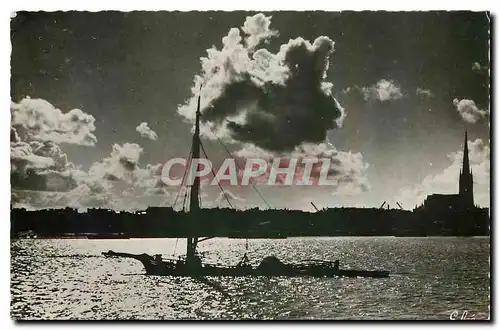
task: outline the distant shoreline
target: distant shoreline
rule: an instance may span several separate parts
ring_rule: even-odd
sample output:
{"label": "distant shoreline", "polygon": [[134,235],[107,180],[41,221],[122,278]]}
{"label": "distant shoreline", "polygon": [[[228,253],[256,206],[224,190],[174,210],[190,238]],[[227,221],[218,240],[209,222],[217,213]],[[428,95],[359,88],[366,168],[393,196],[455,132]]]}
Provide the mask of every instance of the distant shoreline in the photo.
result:
{"label": "distant shoreline", "polygon": [[[214,237],[214,239],[224,238],[225,239],[240,239],[238,240],[247,239],[265,239],[280,240],[284,239],[307,238],[491,238],[491,236],[452,236],[454,235],[432,236],[379,236],[375,235],[369,236],[333,236],[294,236],[278,238],[274,237]],[[52,237],[49,236],[45,237],[10,237],[11,241],[16,240],[53,240],[57,239],[66,240],[108,240],[112,241],[119,240],[127,240],[131,239],[135,240],[142,239],[186,239],[186,237],[128,237],[124,238],[120,237],[114,238],[98,238],[82,236],[58,236]]]}

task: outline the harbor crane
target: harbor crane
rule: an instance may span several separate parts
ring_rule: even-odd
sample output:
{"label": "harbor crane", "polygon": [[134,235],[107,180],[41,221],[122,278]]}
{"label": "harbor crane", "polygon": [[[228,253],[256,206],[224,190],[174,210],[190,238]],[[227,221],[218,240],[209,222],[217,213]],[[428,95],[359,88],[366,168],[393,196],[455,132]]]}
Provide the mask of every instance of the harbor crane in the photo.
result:
{"label": "harbor crane", "polygon": [[[379,209],[383,209],[387,202],[385,201],[380,205]],[[396,202],[397,206],[402,210],[403,210],[402,205],[398,202]],[[388,203],[387,205],[387,209],[390,209],[390,205]]]}
{"label": "harbor crane", "polygon": [[310,202],[312,206],[313,206],[315,210],[319,212],[319,210],[313,202]]}

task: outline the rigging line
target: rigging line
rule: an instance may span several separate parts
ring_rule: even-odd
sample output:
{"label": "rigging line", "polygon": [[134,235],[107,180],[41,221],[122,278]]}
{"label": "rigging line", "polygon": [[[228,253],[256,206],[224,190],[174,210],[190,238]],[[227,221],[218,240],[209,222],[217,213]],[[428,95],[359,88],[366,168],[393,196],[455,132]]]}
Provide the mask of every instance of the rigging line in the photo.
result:
{"label": "rigging line", "polygon": [[177,236],[176,240],[173,253],[172,256],[175,257],[176,250],[178,243],[179,239]]}
{"label": "rigging line", "polygon": [[[188,190],[186,186],[184,197],[182,205],[182,210],[185,210],[187,197],[188,193]],[[176,250],[178,243],[179,239],[177,236],[174,248],[173,257],[175,257]],[[182,188],[182,185],[181,186]],[[179,192],[180,194],[180,191]]]}
{"label": "rigging line", "polygon": [[[183,175],[181,183],[181,188],[185,182],[186,176],[187,171],[190,166],[192,155],[192,151],[190,150],[189,155],[188,153],[188,158],[184,174]],[[177,202],[179,196],[182,190],[182,189],[179,189],[178,193],[172,206],[172,208],[174,208]],[[191,144],[191,147],[191,150],[192,146]],[[186,188],[187,190],[187,187]]]}
{"label": "rigging line", "polygon": [[192,191],[191,192],[192,187],[191,185],[189,190],[187,187],[186,185],[186,187],[185,194],[186,192],[185,199],[185,204],[183,206],[183,211],[187,212],[191,211],[190,206],[190,198]]}
{"label": "rigging line", "polygon": [[[182,178],[180,187],[181,187],[178,192],[173,204],[172,205],[172,209],[174,208],[181,193],[184,182],[185,183],[188,166],[190,164],[192,156],[192,141],[191,143],[188,155],[187,164]],[[172,256],[175,257],[177,245],[178,245],[179,238],[177,236]],[[185,193],[184,196],[184,200],[182,204],[182,208],[184,209],[187,197],[188,192],[186,187]]]}
{"label": "rigging line", "polygon": [[[172,205],[172,209],[174,208],[180,195],[182,191],[183,184],[185,183],[187,171],[191,162],[192,154],[192,141],[189,150],[187,162],[185,170],[182,178],[180,187],[181,187],[178,192],[173,204]],[[184,196],[184,200],[182,204],[182,209],[186,208],[185,207],[188,191],[186,186],[186,188]],[[174,247],[173,256],[175,257],[176,250],[178,243],[179,239],[177,236],[176,241]]]}
{"label": "rigging line", "polygon": [[[233,156],[232,155],[227,148],[222,142],[216,134],[215,134],[209,124],[207,126],[211,132],[216,138],[218,141],[228,154],[229,156]],[[256,188],[254,184],[249,182],[253,188],[264,202],[267,206],[267,207],[271,208],[271,206],[269,204],[265,199],[257,188]],[[235,160],[235,162],[236,166],[241,170],[243,171],[243,170]],[[200,112],[200,117],[203,118],[203,117]]]}
{"label": "rigging line", "polygon": [[202,204],[201,195],[200,193],[198,196],[198,201],[200,209],[202,208]]}
{"label": "rigging line", "polygon": [[[225,192],[220,183],[219,180],[216,180],[218,185],[218,186],[222,192],[227,202],[231,208],[234,208]],[[200,144],[202,151],[207,159],[210,159],[207,154],[202,143],[200,143]],[[211,170],[212,174],[214,177],[214,179],[216,179],[216,175],[212,166]]]}
{"label": "rigging line", "polygon": [[[189,149],[187,162],[184,174],[183,175],[180,187],[182,188],[183,184],[185,183],[187,170],[189,168],[188,164],[189,165],[192,159],[192,140]],[[182,189],[179,189],[179,190],[173,205],[172,204],[172,208],[174,207],[180,194]],[[187,187],[186,188],[187,190]]]}
{"label": "rigging line", "polygon": [[184,199],[182,205],[182,210],[185,210],[187,197],[188,193],[188,192],[187,188],[186,188],[184,196]]}
{"label": "rigging line", "polygon": [[[188,193],[188,189],[186,185],[185,189],[184,198],[182,204],[182,210],[185,210]],[[182,190],[182,186],[184,181],[184,178],[186,174],[186,171],[185,171],[182,182],[181,183],[181,189],[179,189],[179,191],[173,206],[175,206],[175,205],[180,194]],[[176,250],[178,243],[179,239],[177,236],[176,240],[173,253],[173,257],[175,257]],[[191,152],[188,159],[188,164],[190,163],[191,159]],[[188,167],[189,166],[186,166],[186,170]]]}

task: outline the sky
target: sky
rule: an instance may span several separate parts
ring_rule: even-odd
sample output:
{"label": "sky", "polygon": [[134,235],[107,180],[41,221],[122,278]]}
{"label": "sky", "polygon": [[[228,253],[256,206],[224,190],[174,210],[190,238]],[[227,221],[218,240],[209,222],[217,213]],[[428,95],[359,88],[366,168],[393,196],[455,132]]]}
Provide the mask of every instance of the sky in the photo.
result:
{"label": "sky", "polygon": [[[321,208],[342,206],[377,207],[385,201],[411,209],[432,193],[457,193],[465,129],[468,135],[476,204],[489,208],[490,165],[489,18],[485,12],[173,12],[19,12],[11,21],[12,54],[11,59],[11,172],[12,202],[16,207],[37,208],[66,207],[101,207],[121,209],[171,205],[179,189],[163,185],[157,176],[161,165],[172,157],[185,157],[189,151],[196,100],[202,82],[202,139],[207,153],[214,162],[221,162],[228,155],[214,138],[216,134],[237,157],[326,156],[332,160],[332,173],[339,183],[332,187],[283,186],[279,187],[257,186],[271,207],[311,210],[311,201]],[[229,187],[228,197],[237,208],[264,207],[263,201],[252,187]],[[203,186],[202,205],[227,207],[217,187]]]}

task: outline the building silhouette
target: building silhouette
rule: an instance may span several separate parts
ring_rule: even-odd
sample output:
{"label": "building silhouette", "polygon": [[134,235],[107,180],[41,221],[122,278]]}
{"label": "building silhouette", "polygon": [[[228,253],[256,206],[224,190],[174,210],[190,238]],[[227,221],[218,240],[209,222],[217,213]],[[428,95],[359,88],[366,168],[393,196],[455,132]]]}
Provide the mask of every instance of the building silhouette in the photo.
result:
{"label": "building silhouette", "polygon": [[462,166],[460,171],[458,193],[456,194],[429,194],[423,204],[415,209],[416,213],[421,215],[434,231],[440,232],[445,234],[460,235],[472,235],[481,232],[489,232],[489,213],[487,208],[480,208],[474,204],[473,187],[473,174],[470,167],[467,132],[465,132],[463,155]]}
{"label": "building silhouette", "polygon": [[465,132],[462,167],[460,171],[458,194],[434,194],[428,195],[421,208],[435,211],[436,210],[442,210],[446,209],[458,211],[472,211],[475,207],[473,193],[473,175],[470,166],[467,139],[467,132]]}
{"label": "building silhouette", "polygon": [[[118,212],[106,209],[90,209],[83,213],[71,208],[32,211],[16,208],[11,209],[11,237],[29,236],[46,237],[69,237],[84,236],[90,238],[165,237],[191,237],[195,235],[200,237],[277,238],[296,236],[482,236],[490,234],[490,217],[488,208],[481,208],[474,205],[473,186],[473,174],[470,168],[467,134],[465,132],[462,166],[460,173],[457,194],[432,194],[427,197],[423,204],[413,210],[382,208],[363,208],[347,207],[318,209],[313,213],[298,210],[278,209],[261,210],[257,208],[242,210],[231,208],[212,208],[202,209],[195,215],[175,210],[171,207],[150,207],[145,210],[130,212]],[[192,226],[192,215],[200,218],[198,226]]]}

